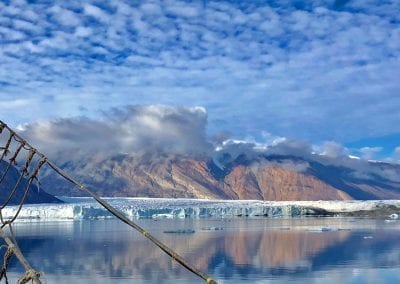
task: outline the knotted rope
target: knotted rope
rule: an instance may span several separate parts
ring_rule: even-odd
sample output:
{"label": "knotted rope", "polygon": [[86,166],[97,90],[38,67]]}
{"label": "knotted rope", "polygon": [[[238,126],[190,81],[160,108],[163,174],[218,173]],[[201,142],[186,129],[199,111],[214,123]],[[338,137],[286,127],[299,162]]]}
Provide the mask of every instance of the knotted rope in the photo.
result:
{"label": "knotted rope", "polygon": [[39,279],[40,275],[40,273],[32,269],[28,270],[27,270],[23,276],[18,280],[18,284],[25,284],[32,280],[32,281],[35,280]]}
{"label": "knotted rope", "polygon": [[6,283],[8,283],[7,274],[6,274],[9,263],[11,258],[14,253],[14,246],[12,245],[8,245],[7,248],[6,252],[4,256],[3,263],[3,265],[0,272],[0,282],[3,278],[4,277],[6,281]]}

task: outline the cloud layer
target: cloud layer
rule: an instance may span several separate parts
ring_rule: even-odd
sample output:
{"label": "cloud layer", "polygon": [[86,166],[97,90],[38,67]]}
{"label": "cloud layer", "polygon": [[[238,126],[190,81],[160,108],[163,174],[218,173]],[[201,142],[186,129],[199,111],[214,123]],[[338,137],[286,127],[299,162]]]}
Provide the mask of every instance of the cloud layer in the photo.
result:
{"label": "cloud layer", "polygon": [[260,133],[266,130],[281,136],[296,137],[311,141],[335,140],[343,143],[371,136],[400,133],[400,126],[398,122],[400,53],[400,13],[397,1],[174,1],[100,1],[96,0],[76,1],[20,1],[0,2],[0,104],[2,115],[12,125],[42,119],[83,115],[95,118],[98,110],[133,104],[201,105],[209,110],[209,131],[215,133],[222,129],[242,137],[247,135],[260,138]]}
{"label": "cloud layer", "polygon": [[158,105],[149,106],[132,106],[121,109],[114,109],[110,112],[104,113],[102,119],[94,120],[82,117],[67,119],[61,119],[53,121],[38,122],[24,126],[20,133],[33,145],[51,158],[62,162],[79,159],[86,159],[88,155],[104,157],[110,157],[117,154],[134,154],[152,153],[156,155],[161,153],[176,154],[206,155],[212,151],[212,146],[207,142],[205,131],[207,116],[204,108],[176,108]]}

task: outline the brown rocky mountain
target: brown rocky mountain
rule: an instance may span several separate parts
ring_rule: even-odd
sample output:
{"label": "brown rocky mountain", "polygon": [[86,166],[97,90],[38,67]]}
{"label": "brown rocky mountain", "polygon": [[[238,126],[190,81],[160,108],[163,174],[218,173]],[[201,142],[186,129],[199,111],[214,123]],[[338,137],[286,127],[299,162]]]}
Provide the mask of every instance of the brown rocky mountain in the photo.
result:
{"label": "brown rocky mountain", "polygon": [[[144,154],[136,156],[122,155],[116,156],[111,159],[97,159],[93,157],[88,161],[77,163],[68,163],[61,166],[103,196],[186,198],[229,199],[288,200],[325,200],[374,199],[400,199],[400,166],[386,163],[373,163],[364,161],[358,168],[336,165],[325,160],[320,161],[290,156],[261,156],[249,159],[242,155],[220,167],[211,159],[202,157],[175,156],[159,154]],[[53,195],[81,195],[79,191],[73,190],[69,184],[63,182],[52,174],[42,179],[44,185]]]}

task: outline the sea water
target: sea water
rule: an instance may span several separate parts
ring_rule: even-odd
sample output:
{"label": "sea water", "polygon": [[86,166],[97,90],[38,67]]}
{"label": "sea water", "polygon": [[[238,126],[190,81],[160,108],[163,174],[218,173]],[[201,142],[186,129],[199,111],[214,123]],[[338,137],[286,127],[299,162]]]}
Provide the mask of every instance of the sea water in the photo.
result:
{"label": "sea water", "polygon": [[[232,218],[140,219],[136,221],[163,242],[172,248],[194,266],[210,275],[220,283],[396,283],[400,283],[400,221],[379,219],[331,218],[289,218],[238,217]],[[14,224],[15,234],[22,251],[34,268],[42,273],[42,282],[48,283],[203,283],[201,279],[191,273],[172,260],[153,244],[131,228],[117,220],[111,219],[89,220],[60,220],[56,221],[30,220]],[[11,283],[15,283],[23,271],[14,257],[9,268],[8,277]],[[165,233],[174,231],[182,233]]]}

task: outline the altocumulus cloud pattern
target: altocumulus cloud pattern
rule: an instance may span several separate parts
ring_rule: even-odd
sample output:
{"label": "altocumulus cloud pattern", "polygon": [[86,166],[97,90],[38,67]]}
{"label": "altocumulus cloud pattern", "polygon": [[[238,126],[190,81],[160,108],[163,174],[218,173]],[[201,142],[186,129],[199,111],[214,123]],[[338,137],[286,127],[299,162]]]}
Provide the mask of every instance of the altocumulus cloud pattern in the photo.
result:
{"label": "altocumulus cloud pattern", "polygon": [[226,130],[238,136],[260,137],[263,130],[282,136],[289,136],[315,141],[332,140],[347,142],[365,137],[400,133],[400,125],[397,118],[400,101],[398,80],[400,67],[400,10],[398,1],[124,1],[87,1],[1,1],[0,6],[0,106],[3,115],[13,125],[44,119],[82,115],[90,117],[99,116],[98,111],[130,104],[156,104],[194,106],[202,106],[207,109],[209,132]]}

